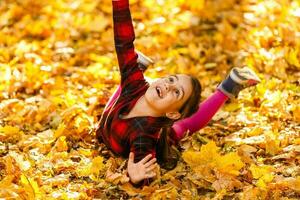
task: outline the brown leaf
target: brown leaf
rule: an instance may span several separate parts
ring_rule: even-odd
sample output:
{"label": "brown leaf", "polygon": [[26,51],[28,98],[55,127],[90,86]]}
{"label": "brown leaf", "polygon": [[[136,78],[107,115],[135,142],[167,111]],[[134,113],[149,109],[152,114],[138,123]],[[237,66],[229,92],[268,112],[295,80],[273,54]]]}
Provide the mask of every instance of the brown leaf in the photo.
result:
{"label": "brown leaf", "polygon": [[106,172],[106,176],[105,180],[108,182],[115,184],[123,184],[129,182],[129,177],[128,177],[126,172],[122,173],[117,173],[119,172],[114,173],[109,170]]}
{"label": "brown leaf", "polygon": [[254,158],[252,154],[253,153],[254,153],[258,150],[254,147],[249,145],[244,144],[240,146],[237,150],[238,154],[241,158],[243,162],[248,163],[252,163],[254,162]]}
{"label": "brown leaf", "polygon": [[234,189],[234,188],[238,188],[242,187],[243,184],[235,177],[231,175],[223,173],[221,173],[217,171],[215,171],[217,179],[217,180],[213,182],[212,186],[216,191],[220,191],[224,189],[227,191],[230,191]]}
{"label": "brown leaf", "polygon": [[68,185],[69,183],[69,179],[68,175],[61,174],[56,176],[55,176],[51,178],[49,178],[44,181],[43,180],[43,185],[50,185],[52,187],[57,187],[62,188]]}
{"label": "brown leaf", "polygon": [[158,187],[156,186],[151,187],[149,186],[145,186],[141,189],[135,188],[132,184],[128,183],[126,183],[122,185],[121,184],[120,188],[125,191],[127,191],[125,192],[131,196],[135,196],[139,195],[144,196],[148,196],[152,194],[155,190],[157,190]]}

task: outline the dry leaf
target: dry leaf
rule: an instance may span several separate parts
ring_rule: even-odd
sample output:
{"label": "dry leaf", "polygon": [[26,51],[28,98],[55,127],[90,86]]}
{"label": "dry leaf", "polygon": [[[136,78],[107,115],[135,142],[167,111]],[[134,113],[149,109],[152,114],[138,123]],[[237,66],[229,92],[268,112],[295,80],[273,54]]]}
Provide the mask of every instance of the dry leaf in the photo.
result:
{"label": "dry leaf", "polygon": [[183,157],[173,171],[157,169],[157,178],[144,189],[132,187],[126,175],[126,161],[114,155],[103,143],[99,144],[95,137],[95,126],[107,101],[120,82],[118,64],[114,49],[111,1],[89,0],[73,0],[41,1],[29,0],[15,1],[7,0],[0,3],[0,187],[0,199],[129,199],[246,199],[297,199],[299,195],[299,118],[300,45],[298,38],[300,30],[299,21],[300,5],[298,1],[246,1],[220,0],[208,1],[134,0],[130,2],[136,37],[135,47],[155,60],[155,64],[148,68],[145,75],[153,79],[176,73],[191,74],[200,80],[203,91],[201,95],[203,101],[215,92],[217,86],[226,76],[232,67],[248,66],[257,72],[262,82],[241,92],[236,100],[228,100],[221,111],[202,129],[192,136],[188,136],[179,144]]}

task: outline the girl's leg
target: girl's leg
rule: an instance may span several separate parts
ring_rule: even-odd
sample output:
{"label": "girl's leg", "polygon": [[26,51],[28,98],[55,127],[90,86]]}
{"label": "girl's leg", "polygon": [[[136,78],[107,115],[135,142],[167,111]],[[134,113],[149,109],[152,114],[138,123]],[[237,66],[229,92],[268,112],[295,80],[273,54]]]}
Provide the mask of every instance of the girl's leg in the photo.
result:
{"label": "girl's leg", "polygon": [[188,118],[183,119],[173,124],[172,128],[174,133],[175,133],[174,138],[177,141],[181,140],[184,136],[187,131],[191,132],[192,133],[199,130],[205,126],[211,119],[215,114],[223,105],[229,97],[227,96],[219,90],[216,90],[214,93],[203,102],[199,105],[199,108],[197,112],[190,117]]}
{"label": "girl's leg", "polygon": [[107,103],[104,109],[105,110],[112,105],[112,104],[119,96],[121,92],[121,87],[119,84],[116,90],[110,98]]}

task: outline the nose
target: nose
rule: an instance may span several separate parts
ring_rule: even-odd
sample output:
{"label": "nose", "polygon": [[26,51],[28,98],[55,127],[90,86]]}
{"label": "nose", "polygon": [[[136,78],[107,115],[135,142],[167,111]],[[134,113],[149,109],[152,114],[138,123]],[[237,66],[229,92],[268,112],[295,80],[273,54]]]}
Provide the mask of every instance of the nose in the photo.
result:
{"label": "nose", "polygon": [[165,82],[165,87],[166,91],[168,91],[176,87],[175,86],[174,84],[166,83]]}

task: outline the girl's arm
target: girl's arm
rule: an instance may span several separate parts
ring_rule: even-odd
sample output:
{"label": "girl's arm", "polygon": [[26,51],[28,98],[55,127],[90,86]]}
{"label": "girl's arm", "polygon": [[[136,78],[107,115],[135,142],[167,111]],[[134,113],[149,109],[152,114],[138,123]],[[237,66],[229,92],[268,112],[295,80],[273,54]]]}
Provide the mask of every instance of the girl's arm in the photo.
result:
{"label": "girl's arm", "polygon": [[172,127],[174,133],[171,137],[177,142],[181,140],[184,136],[187,131],[191,134],[201,129],[202,128],[207,125],[207,124],[212,118],[216,113],[223,105],[229,97],[227,96],[219,90],[216,90],[213,94],[199,105],[199,108],[195,114],[188,118],[186,118],[174,123]]}
{"label": "girl's arm", "polygon": [[173,125],[172,129],[174,134],[171,135],[171,138],[177,142],[184,137],[184,135],[188,130],[191,134],[199,130],[204,127],[221,107],[225,102],[229,98],[233,98],[237,97],[240,91],[248,87],[256,85],[261,81],[254,71],[247,67],[239,68],[234,67],[230,72],[226,79],[219,85],[217,91],[206,100],[200,104],[198,111],[190,117],[177,122]]}
{"label": "girl's arm", "polygon": [[131,15],[129,7],[129,3],[128,0],[112,0],[113,8],[113,13],[114,35],[115,47],[118,59],[119,66],[121,75],[121,87],[128,82],[139,80],[144,80],[142,72],[139,70],[137,60],[138,56],[135,51],[133,43],[135,39],[135,35],[133,27]]}

